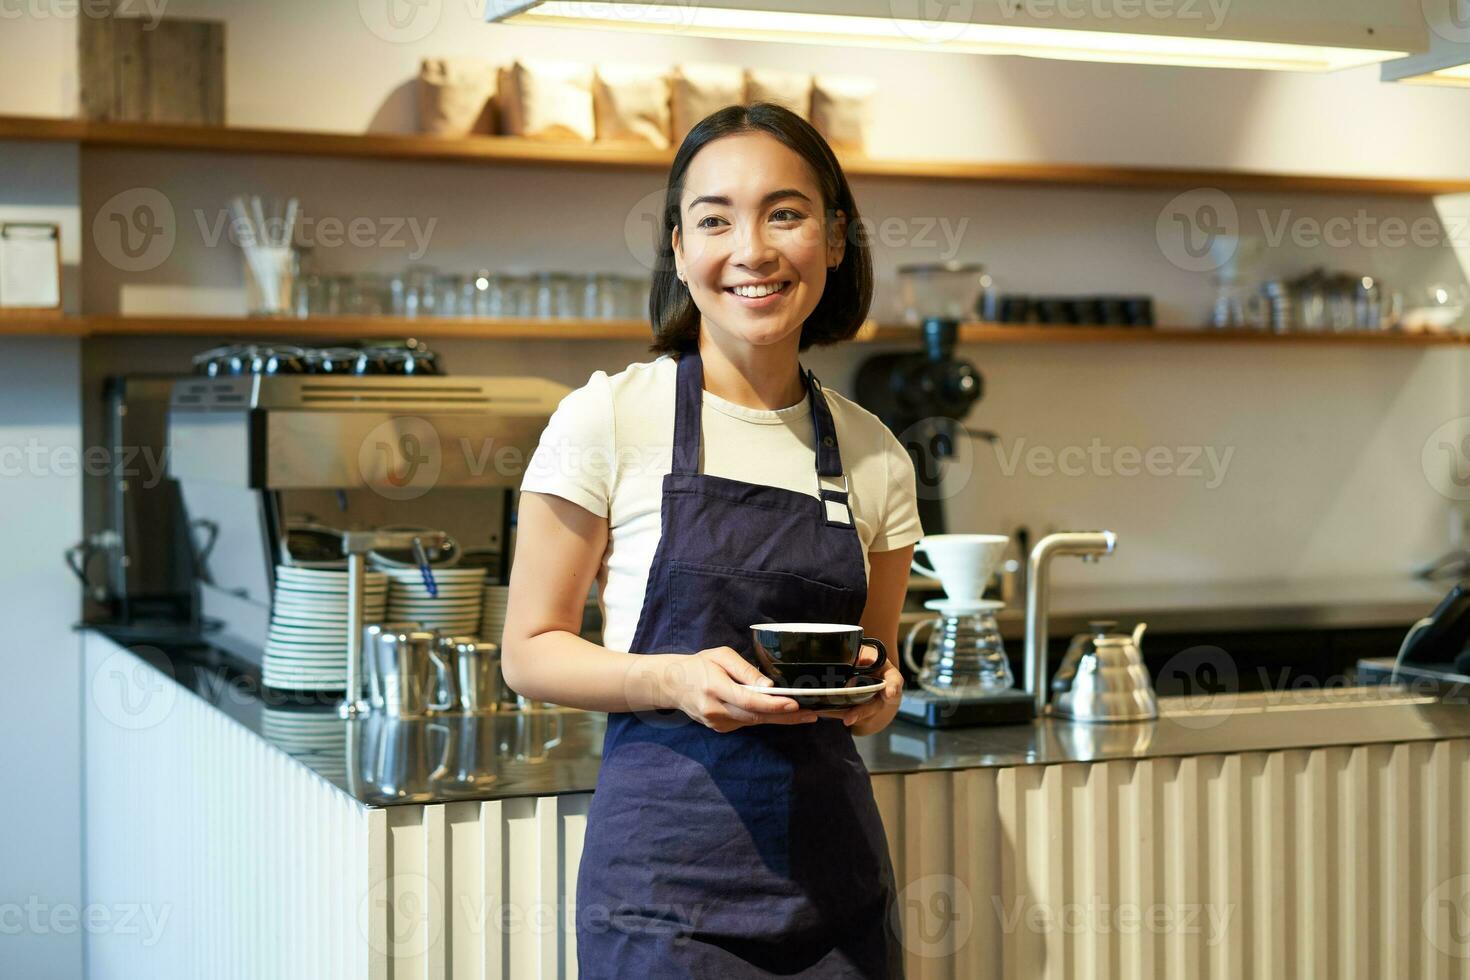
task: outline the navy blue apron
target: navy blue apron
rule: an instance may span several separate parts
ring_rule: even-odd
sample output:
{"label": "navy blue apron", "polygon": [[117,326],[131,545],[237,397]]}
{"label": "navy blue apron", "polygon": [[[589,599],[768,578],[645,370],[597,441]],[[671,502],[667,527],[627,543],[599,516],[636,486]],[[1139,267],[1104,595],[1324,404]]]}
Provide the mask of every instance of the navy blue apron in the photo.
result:
{"label": "navy blue apron", "polygon": [[[590,808],[577,886],[578,970],[582,978],[873,978],[902,977],[893,874],[870,782],[847,727],[837,718],[796,725],[754,725],[719,734],[676,710],[610,714],[599,776]],[[690,653],[724,644],[750,656],[750,624],[772,621],[858,623],[867,597],[863,553],[845,491],[820,487],[821,496],[698,473],[704,371],[697,352],[678,358],[672,470],[663,481],[661,533],[632,646],[634,653]],[[816,437],[814,481],[844,476],[832,417],[816,377],[803,369]]]}

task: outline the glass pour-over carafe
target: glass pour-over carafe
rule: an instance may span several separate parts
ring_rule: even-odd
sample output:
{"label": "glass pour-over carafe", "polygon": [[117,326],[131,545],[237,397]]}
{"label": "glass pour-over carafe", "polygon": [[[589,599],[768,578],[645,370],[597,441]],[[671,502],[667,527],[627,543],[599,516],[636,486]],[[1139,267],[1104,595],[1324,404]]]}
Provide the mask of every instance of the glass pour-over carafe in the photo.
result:
{"label": "glass pour-over carafe", "polygon": [[[908,631],[904,645],[904,658],[910,669],[916,673],[919,685],[930,693],[958,697],[974,697],[996,694],[1013,689],[1014,681],[995,616],[1005,603],[987,600],[964,601],[939,599],[926,602],[925,607],[941,613],[936,618],[918,623]],[[914,650],[916,639],[924,629],[932,629],[921,665],[916,661]]]}

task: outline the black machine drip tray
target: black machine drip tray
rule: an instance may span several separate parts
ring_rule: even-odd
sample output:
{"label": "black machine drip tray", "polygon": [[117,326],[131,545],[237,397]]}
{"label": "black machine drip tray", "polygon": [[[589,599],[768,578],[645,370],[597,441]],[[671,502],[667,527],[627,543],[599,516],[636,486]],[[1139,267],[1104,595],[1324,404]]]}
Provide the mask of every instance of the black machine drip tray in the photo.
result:
{"label": "black machine drip tray", "polygon": [[946,695],[936,695],[922,689],[904,690],[897,717],[928,727],[935,728],[1018,724],[1030,721],[1035,715],[1033,697],[1025,691],[1013,690],[991,695],[963,698]]}

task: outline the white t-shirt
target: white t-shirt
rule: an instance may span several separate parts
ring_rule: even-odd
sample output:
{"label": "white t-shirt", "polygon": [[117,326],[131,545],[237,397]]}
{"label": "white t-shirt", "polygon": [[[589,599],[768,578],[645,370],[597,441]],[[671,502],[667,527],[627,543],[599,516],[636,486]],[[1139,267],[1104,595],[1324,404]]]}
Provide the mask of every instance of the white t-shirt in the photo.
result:
{"label": "white t-shirt", "polygon": [[[648,575],[661,533],[662,480],[671,470],[677,363],[669,354],[650,362],[634,363],[614,376],[600,370],[560,402],[529,462],[520,490],[557,495],[609,520],[609,540],[597,578],[599,603],[603,617],[603,644],[610,649],[628,652],[641,614]],[[894,435],[875,415],[825,386],[867,574],[869,553],[900,549],[921,538],[912,460]],[[776,411],[738,406],[707,391],[703,394],[700,472],[746,482],[780,487],[819,496],[810,398]],[[840,478],[823,478],[822,485],[840,490]]]}

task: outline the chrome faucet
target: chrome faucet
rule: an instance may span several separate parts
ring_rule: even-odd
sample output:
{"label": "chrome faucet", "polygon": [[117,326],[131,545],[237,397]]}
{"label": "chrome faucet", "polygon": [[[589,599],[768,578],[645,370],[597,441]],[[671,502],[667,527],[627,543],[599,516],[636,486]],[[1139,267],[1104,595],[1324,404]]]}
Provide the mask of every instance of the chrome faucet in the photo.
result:
{"label": "chrome faucet", "polygon": [[1046,680],[1048,638],[1048,568],[1052,557],[1061,554],[1077,554],[1087,561],[1094,561],[1100,556],[1112,554],[1116,546],[1117,536],[1113,531],[1061,532],[1046,536],[1037,543],[1030,553],[1026,583],[1026,623],[1024,677],[1025,689],[1033,696],[1037,718],[1044,713],[1048,699]]}

